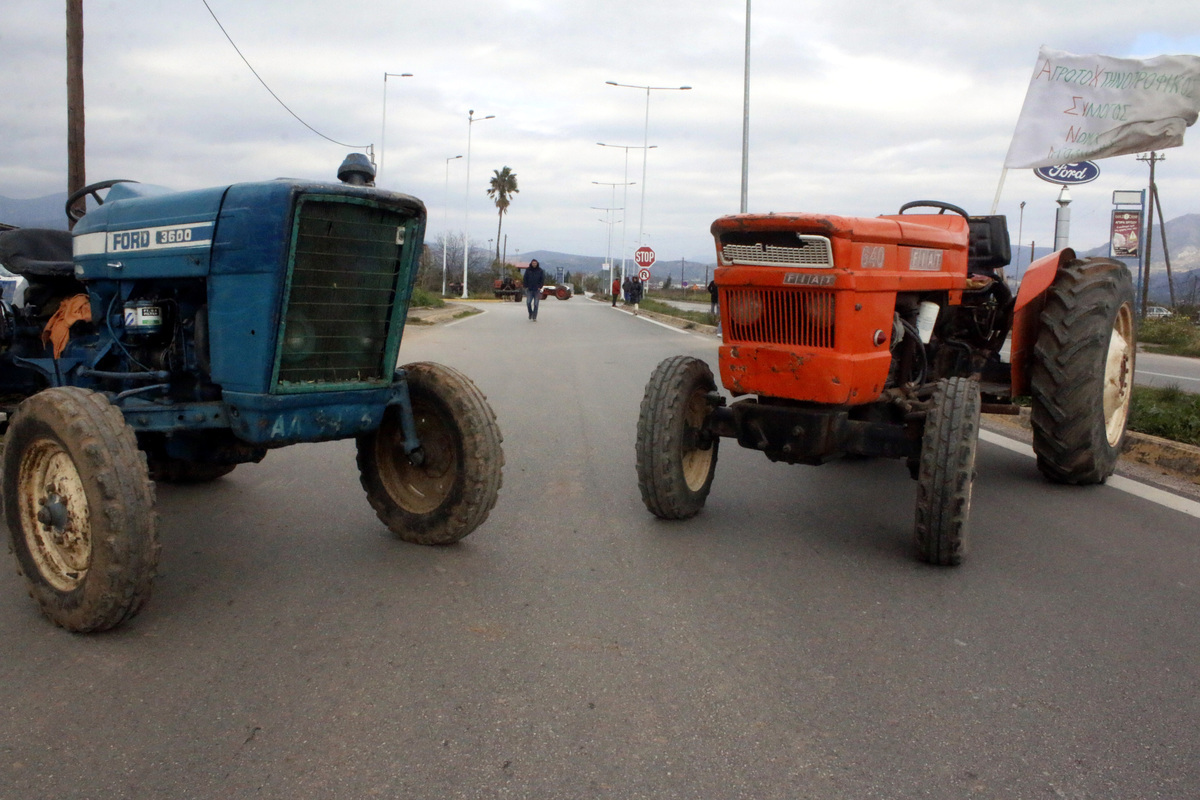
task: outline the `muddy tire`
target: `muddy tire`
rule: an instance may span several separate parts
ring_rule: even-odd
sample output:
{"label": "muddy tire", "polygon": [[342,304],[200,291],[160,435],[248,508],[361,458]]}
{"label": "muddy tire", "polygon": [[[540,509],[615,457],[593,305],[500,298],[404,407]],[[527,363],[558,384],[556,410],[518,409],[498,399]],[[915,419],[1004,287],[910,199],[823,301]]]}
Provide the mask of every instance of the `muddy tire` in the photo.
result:
{"label": "muddy tire", "polygon": [[120,412],[101,395],[72,386],[44,390],[21,403],[9,425],[3,460],[3,497],[12,548],[31,595],[46,616],[58,625],[76,633],[109,630],[137,614],[149,599],[160,551],[154,489],[148,477],[145,456],[138,450],[136,436]]}
{"label": "muddy tire", "polygon": [[966,554],[981,405],[979,385],[974,380],[956,377],[939,381],[935,388],[929,413],[926,419],[917,477],[918,482],[914,531],[918,558],[937,566],[959,565]]}
{"label": "muddy tire", "polygon": [[697,514],[705,504],[714,477],[718,454],[719,438],[705,435],[704,426],[711,407],[706,398],[716,387],[711,370],[705,362],[688,356],[675,356],[662,361],[649,379],[641,405],[637,429],[636,462],[639,489],[646,508],[657,517],[665,519],[687,519]]}
{"label": "muddy tire", "polygon": [[1136,350],[1133,285],[1128,269],[1122,263],[1104,257],[1073,261],[1061,268],[1048,292],[1035,349],[1031,377],[1033,445],[1040,471],[1051,481],[1069,484],[1102,484],[1114,470],[1124,442],[1132,393]]}
{"label": "muddy tire", "polygon": [[416,363],[405,366],[418,437],[422,445],[423,463],[414,465],[404,453],[399,410],[389,407],[378,431],[357,438],[357,459],[362,486],[379,519],[403,541],[427,545],[444,545],[459,541],[483,523],[496,502],[501,483],[504,460],[501,435],[496,419],[482,392],[465,375],[449,367],[431,363]]}

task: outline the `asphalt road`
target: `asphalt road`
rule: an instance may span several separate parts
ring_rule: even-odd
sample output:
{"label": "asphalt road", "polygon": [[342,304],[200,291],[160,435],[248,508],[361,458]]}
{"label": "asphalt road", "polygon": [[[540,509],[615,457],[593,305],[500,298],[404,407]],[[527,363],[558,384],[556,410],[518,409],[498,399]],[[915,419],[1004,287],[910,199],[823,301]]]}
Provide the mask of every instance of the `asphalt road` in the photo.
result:
{"label": "asphalt road", "polygon": [[1157,386],[1161,387],[1174,386],[1193,394],[1200,394],[1200,359],[1144,352],[1137,353],[1135,379],[1139,385]]}
{"label": "asphalt road", "polygon": [[142,615],[111,635],[74,636],[55,629],[37,613],[10,567],[0,577],[0,798],[808,798],[1188,798],[1200,796],[1200,518],[1114,487],[1066,488],[1043,483],[1030,456],[986,440],[980,443],[971,553],[962,568],[934,569],[914,560],[910,543],[915,486],[899,462],[863,460],[812,467],[777,465],[725,441],[709,506],[686,524],[658,522],[640,504],[632,460],[636,420],[644,383],[658,360],[681,352],[715,360],[716,342],[577,298],[544,303],[539,323],[528,322],[520,304],[488,304],[484,315],[407,333],[406,360],[436,360],[465,370],[489,396],[506,436],[504,488],[488,523],[456,547],[428,548],[400,543],[378,523],[359,489],[351,442],[292,447],[205,487],[159,487],[164,554],[155,596]]}

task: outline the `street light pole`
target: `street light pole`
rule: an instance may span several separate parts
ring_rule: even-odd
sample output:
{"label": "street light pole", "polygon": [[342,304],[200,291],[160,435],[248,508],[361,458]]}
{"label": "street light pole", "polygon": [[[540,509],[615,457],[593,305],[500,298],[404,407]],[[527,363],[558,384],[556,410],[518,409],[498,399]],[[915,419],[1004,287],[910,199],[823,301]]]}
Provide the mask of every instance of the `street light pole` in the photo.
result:
{"label": "street light pole", "polygon": [[[608,250],[606,256],[610,268],[609,276],[611,284],[612,273],[611,248],[612,240],[612,226],[616,222],[610,222],[608,236]],[[622,183],[613,183],[592,181],[593,184],[600,185],[608,185],[612,187],[612,198],[611,202],[615,204],[615,188],[618,184],[624,186],[625,195],[627,198],[627,189],[628,185],[633,185],[628,182]],[[623,283],[624,278],[624,254],[622,253],[623,258],[621,283]],[[624,232],[625,215],[623,213],[622,223]],[[622,248],[624,248],[624,234],[623,232],[622,243]],[[623,205],[619,210],[625,212],[625,208]],[[609,210],[617,210],[614,205]]]}
{"label": "street light pole", "polygon": [[740,212],[744,214],[748,209],[748,174],[749,140],[750,88],[750,40],[751,18],[751,0],[746,0],[745,47],[744,80],[743,138],[742,149],[741,182]]}
{"label": "street light pole", "polygon": [[650,97],[651,91],[658,90],[691,90],[691,86],[665,87],[621,84],[613,81],[607,81],[606,84],[626,88],[644,89],[646,93],[646,105],[644,129],[643,160],[641,198],[639,213],[639,224],[638,247],[642,247],[644,234],[644,213],[646,182],[646,174],[648,146],[648,128]]}
{"label": "street light pole", "polygon": [[463,158],[462,154],[446,158],[446,172],[443,207],[444,212],[443,235],[442,249],[443,253],[443,271],[442,296],[446,295],[447,269],[447,255],[449,235],[448,226],[448,186],[449,166],[451,161]]}
{"label": "street light pole", "polygon": [[466,159],[466,184],[464,198],[464,247],[462,299],[468,299],[468,274],[469,252],[469,203],[471,140],[471,130],[475,121],[494,119],[496,115],[488,115],[477,120],[473,116],[473,110],[469,110],[468,119],[468,143]]}
{"label": "street light pole", "polygon": [[[640,146],[634,146],[612,145],[598,142],[598,146],[623,149],[625,153],[624,178],[626,187],[623,191],[623,208],[627,210],[628,204],[628,186],[635,184],[628,181],[628,157],[630,149],[647,149]],[[621,277],[622,285],[625,277],[626,261],[626,227],[627,213],[622,218],[622,228],[621,251],[622,258],[621,273]],[[658,146],[649,146],[649,149],[654,149]]]}
{"label": "street light pole", "polygon": [[412,77],[412,73],[394,73],[384,72],[383,107],[381,138],[379,153],[379,162],[376,177],[376,183],[379,184],[383,169],[386,137],[386,115],[387,93],[387,81],[388,77]]}

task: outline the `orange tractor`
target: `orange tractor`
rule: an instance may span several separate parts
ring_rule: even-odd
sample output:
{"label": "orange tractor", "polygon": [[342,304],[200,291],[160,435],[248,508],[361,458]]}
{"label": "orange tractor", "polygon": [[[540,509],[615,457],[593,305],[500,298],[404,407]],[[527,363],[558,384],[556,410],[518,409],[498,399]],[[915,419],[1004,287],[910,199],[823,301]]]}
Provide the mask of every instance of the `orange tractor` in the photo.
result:
{"label": "orange tractor", "polygon": [[721,382],[738,400],[728,404],[705,361],[679,355],[659,363],[646,388],[638,422],[636,467],[645,506],[660,519],[684,519],[699,513],[710,492],[721,438],[731,438],[775,461],[817,465],[845,455],[904,458],[916,482],[915,539],[918,557],[936,565],[959,564],[966,551],[980,412],[1017,414],[1016,398],[1031,397],[1034,444],[1039,470],[1052,481],[1073,484],[1101,483],[1113,472],[1124,438],[1133,380],[1135,349],[1132,282],[1125,264],[1106,258],[1079,259],[1067,248],[1032,263],[1014,297],[1000,272],[1010,261],[1009,237],[1004,216],[972,216],[957,206],[935,200],[906,203],[896,215],[858,219],[814,214],[745,214],[723,217],[713,223],[723,341],[718,353]]}

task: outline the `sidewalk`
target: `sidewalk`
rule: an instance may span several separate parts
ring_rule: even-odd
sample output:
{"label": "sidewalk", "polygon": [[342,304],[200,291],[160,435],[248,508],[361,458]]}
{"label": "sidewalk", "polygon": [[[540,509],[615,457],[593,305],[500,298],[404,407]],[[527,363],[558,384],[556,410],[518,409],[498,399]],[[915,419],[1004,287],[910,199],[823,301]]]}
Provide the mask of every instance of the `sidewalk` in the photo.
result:
{"label": "sidewalk", "polygon": [[459,317],[479,313],[479,309],[467,302],[459,300],[447,300],[441,308],[410,308],[407,315],[407,324],[424,325],[433,325],[447,322]]}

